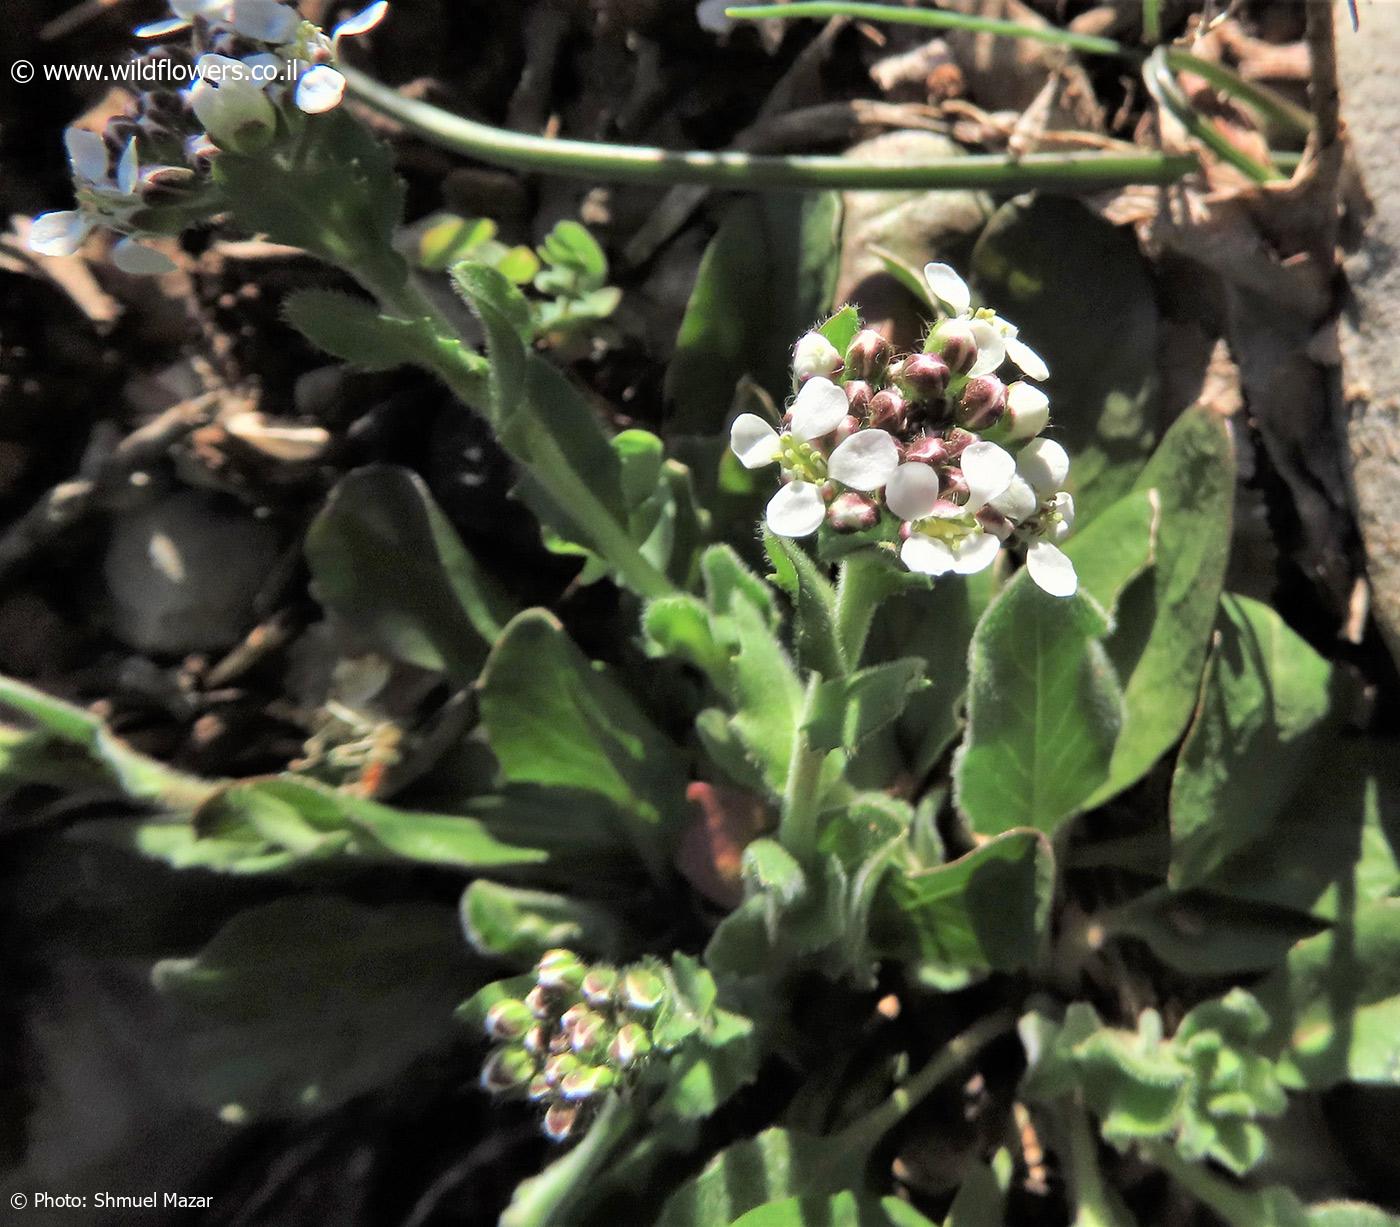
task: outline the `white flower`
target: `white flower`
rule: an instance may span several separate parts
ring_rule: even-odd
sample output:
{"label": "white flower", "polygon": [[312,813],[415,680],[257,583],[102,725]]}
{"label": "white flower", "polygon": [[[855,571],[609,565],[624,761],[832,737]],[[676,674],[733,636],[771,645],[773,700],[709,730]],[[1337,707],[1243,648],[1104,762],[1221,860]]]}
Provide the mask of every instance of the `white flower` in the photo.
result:
{"label": "white flower", "polygon": [[296,10],[276,0],[233,0],[230,16],[230,23],[237,34],[253,41],[274,45],[284,45],[292,40],[302,20]]}
{"label": "white flower", "polygon": [[320,114],[335,109],[343,99],[347,85],[345,77],[336,69],[328,65],[317,65],[302,75],[298,82],[295,95],[296,106],[306,114]]}
{"label": "white flower", "polygon": [[1019,329],[1007,319],[987,313],[973,313],[971,305],[971,293],[964,279],[948,264],[928,263],[924,270],[925,279],[935,299],[945,307],[953,317],[968,320],[978,345],[978,360],[969,374],[976,375],[993,373],[1007,357],[1030,378],[1040,380],[1048,378],[1049,370],[1042,358],[1019,338]]}
{"label": "white flower", "polygon": [[969,491],[965,509],[969,512],[974,512],[1006,491],[1016,474],[1016,464],[1012,456],[996,444],[979,440],[963,450],[959,463]]}
{"label": "white flower", "polygon": [[113,264],[126,273],[137,276],[154,276],[174,271],[177,266],[165,253],[141,243],[137,239],[128,236],[120,240],[112,250],[111,257]]}
{"label": "white flower", "polygon": [[797,344],[794,351],[793,374],[801,382],[816,376],[829,377],[840,371],[843,365],[842,357],[829,340],[818,332],[812,331],[804,335]]}
{"label": "white flower", "polygon": [[828,471],[831,478],[855,490],[874,491],[884,487],[900,466],[899,450],[892,436],[884,430],[872,428],[856,432],[838,445],[829,458]]}
{"label": "white flower", "polygon": [[[805,443],[832,433],[848,414],[848,401],[843,390],[826,378],[814,377],[805,383],[793,404],[788,434]],[[731,428],[730,448],[746,468],[758,468],[777,461],[781,454],[781,440],[777,431],[762,418],[752,413],[745,413],[736,418]]]}
{"label": "white flower", "polygon": [[938,474],[931,466],[921,463],[905,463],[898,467],[885,485],[885,499],[890,512],[902,520],[912,522],[924,519],[932,513],[939,500],[940,484]]}
{"label": "white flower", "polygon": [[960,538],[949,540],[918,534],[911,535],[902,545],[900,558],[911,571],[936,576],[950,572],[966,575],[982,571],[993,563],[1000,549],[1000,543],[995,537],[980,530],[973,530]]}
{"label": "white flower", "polygon": [[107,182],[110,169],[110,157],[105,140],[97,132],[70,126],[65,131],[64,138],[72,173],[77,180],[90,185],[100,185]]}
{"label": "white flower", "polygon": [[1045,393],[1033,385],[1018,381],[1007,387],[1007,408],[1004,420],[1008,427],[1012,441],[1033,438],[1045,428],[1049,420],[1049,400]]}
{"label": "white flower", "polygon": [[826,514],[826,507],[819,488],[816,484],[795,479],[781,488],[767,504],[765,517],[768,528],[777,535],[787,537],[801,537],[809,535],[819,528]]}
{"label": "white flower", "polygon": [[331,36],[334,49],[342,38],[358,36],[367,32],[379,25],[388,13],[389,7],[388,0],[377,0],[359,13],[338,24],[333,30]]}
{"label": "white flower", "polygon": [[1048,594],[1059,597],[1068,597],[1077,593],[1078,579],[1072,561],[1055,545],[1045,541],[1038,541],[1031,545],[1027,553],[1026,565],[1032,580]]}
{"label": "white flower", "polygon": [[1016,461],[1017,471],[1041,499],[1049,499],[1061,490],[1068,475],[1070,464],[1069,458],[1064,448],[1056,441],[1044,438],[1035,438],[1018,453]]}
{"label": "white flower", "polygon": [[80,211],[58,211],[44,214],[35,218],[32,224],[28,241],[30,249],[45,256],[72,256],[77,252],[93,228],[94,222]]}
{"label": "white flower", "polygon": [[188,93],[195,116],[219,146],[237,152],[251,152],[267,143],[275,132],[277,121],[276,111],[260,84],[252,79],[252,72],[238,60],[212,53],[200,57],[197,66],[198,78]]}
{"label": "white flower", "polygon": [[1072,529],[1075,518],[1075,509],[1073,497],[1067,492],[1061,491],[1054,496],[1050,506],[1047,518],[1049,525],[1048,535],[1056,542],[1064,540]]}
{"label": "white flower", "polygon": [[1002,493],[990,501],[989,506],[1013,524],[1018,525],[1035,514],[1039,507],[1039,500],[1033,487],[1022,476],[1016,476]]}

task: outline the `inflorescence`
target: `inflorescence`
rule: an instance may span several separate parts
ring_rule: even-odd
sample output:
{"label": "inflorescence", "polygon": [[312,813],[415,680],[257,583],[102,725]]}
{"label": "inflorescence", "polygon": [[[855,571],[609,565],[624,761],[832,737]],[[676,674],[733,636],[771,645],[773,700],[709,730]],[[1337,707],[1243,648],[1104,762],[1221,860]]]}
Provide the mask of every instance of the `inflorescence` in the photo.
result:
{"label": "inflorescence", "polygon": [[346,81],[335,65],[341,39],[366,32],[383,20],[389,4],[380,0],[329,32],[300,17],[294,5],[272,0],[170,0],[171,18],[138,28],[136,35],[149,41],[182,34],[184,40],[153,47],[142,58],[170,61],[175,70],[162,80],[189,80],[185,88],[160,88],[138,94],[127,113],[110,121],[102,132],[69,127],[66,138],[77,208],[44,214],[34,220],[29,245],[42,255],[73,255],[93,230],[104,227],[122,236],[111,252],[114,264],[132,274],[158,274],[174,267],[166,255],[142,240],[177,231],[218,211],[211,171],[219,152],[252,153],[293,137],[306,117],[335,109],[344,97]]}
{"label": "inflorescence", "polygon": [[[755,413],[741,414],[732,425],[730,447],[748,469],[778,463],[783,485],[767,504],[766,523],[771,532],[784,537],[808,537],[827,523],[836,532],[870,531],[888,516],[899,522],[900,558],[911,570],[932,575],[977,573],[992,564],[1003,547],[1023,550],[1033,582],[1054,596],[1073,596],[1079,583],[1072,562],[1056,545],[1068,534],[1074,519],[1073,497],[1063,489],[1070,461],[1062,445],[1040,435],[1049,422],[1049,397],[1032,382],[1049,378],[1046,363],[1019,337],[1016,327],[990,309],[972,309],[969,287],[949,265],[928,264],[924,275],[944,314],[929,332],[923,352],[897,357],[882,334],[868,330],[857,332],[843,356],[819,330],[806,334],[795,347],[793,373],[799,389],[779,432]],[[995,374],[1009,358],[1025,377],[1007,385]]]}

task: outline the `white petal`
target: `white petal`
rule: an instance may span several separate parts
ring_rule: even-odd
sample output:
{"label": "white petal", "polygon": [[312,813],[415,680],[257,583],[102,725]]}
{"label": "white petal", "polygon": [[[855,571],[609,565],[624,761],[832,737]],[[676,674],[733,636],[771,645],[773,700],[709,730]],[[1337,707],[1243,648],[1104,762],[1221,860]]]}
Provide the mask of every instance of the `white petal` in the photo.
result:
{"label": "white petal", "polygon": [[978,531],[960,540],[955,550],[955,559],[953,569],[957,574],[968,575],[977,573],[985,569],[993,563],[1000,549],[1000,541],[993,535]]}
{"label": "white petal", "polygon": [[75,211],[48,212],[35,218],[31,227],[28,241],[30,249],[37,253],[49,256],[71,256],[75,254],[92,229],[92,224],[82,213]]}
{"label": "white petal", "polygon": [[924,269],[924,276],[935,298],[949,307],[954,315],[964,314],[970,309],[971,299],[970,290],[961,276],[950,265],[939,263],[927,263]]}
{"label": "white petal", "polygon": [[835,480],[853,489],[864,491],[877,490],[886,484],[895,473],[900,463],[899,452],[894,440],[887,432],[877,429],[861,430],[843,441],[833,452],[828,462],[828,474]]}
{"label": "white petal", "polygon": [[137,276],[155,276],[174,271],[177,266],[165,253],[140,243],[132,237],[126,237],[116,244],[111,253],[112,263],[124,272]]}
{"label": "white petal", "polygon": [[804,381],[816,376],[829,377],[838,372],[843,364],[842,356],[828,339],[816,331],[810,331],[800,339],[794,350],[793,373],[796,379]]}
{"label": "white petal", "polygon": [[170,6],[173,13],[178,17],[188,21],[198,16],[215,17],[228,8],[228,0],[170,0]]}
{"label": "white petal", "polygon": [[790,431],[797,439],[807,441],[821,437],[832,432],[849,413],[848,401],[844,391],[828,379],[818,376],[810,379],[803,385],[792,407]]}
{"label": "white petal", "polygon": [[937,576],[952,570],[956,561],[952,550],[942,541],[918,534],[913,534],[905,541],[900,552],[901,561],[912,571]]}
{"label": "white petal", "polygon": [[1034,489],[1024,478],[1018,476],[1013,478],[1010,484],[1004,492],[990,501],[990,506],[1014,524],[1018,524],[1035,514],[1039,506],[1039,500]]}
{"label": "white petal", "polygon": [[969,446],[961,453],[960,465],[969,490],[966,510],[974,511],[1003,493],[1009,486],[1016,473],[1015,461],[1009,453],[994,443],[980,441]]}
{"label": "white petal", "polygon": [[140,179],[140,163],[134,136],[128,143],[118,164],[116,175],[116,186],[123,195],[130,196],[135,194]]}
{"label": "white petal", "polygon": [[296,103],[299,109],[308,114],[319,114],[332,110],[340,104],[346,91],[346,81],[342,74],[328,65],[320,65],[312,68],[301,77],[296,90]]}
{"label": "white petal", "polygon": [[787,537],[800,537],[809,535],[818,529],[825,517],[826,508],[816,484],[800,481],[793,481],[779,490],[768,503],[765,517],[768,528],[777,535]]}
{"label": "white petal", "polygon": [[1010,436],[1013,440],[1030,439],[1039,434],[1049,422],[1049,399],[1043,391],[1033,385],[1018,381],[1007,388],[1007,412],[1006,419],[1010,428]]}
{"label": "white petal", "polygon": [[1025,563],[1033,581],[1048,594],[1059,597],[1069,597],[1076,593],[1078,585],[1077,575],[1072,562],[1057,546],[1045,541],[1039,541],[1030,546]]}
{"label": "white petal", "polygon": [[69,126],[64,137],[71,168],[76,177],[90,183],[99,183],[105,181],[109,172],[110,158],[106,143],[98,133],[84,129]]}
{"label": "white petal", "polygon": [[1049,499],[1062,488],[1069,472],[1070,462],[1065,449],[1056,441],[1042,437],[1031,440],[1017,455],[1017,471],[1030,485],[1042,499]]}
{"label": "white petal", "polygon": [[280,45],[292,40],[300,23],[300,17],[295,10],[276,0],[234,0],[232,8],[232,24],[235,31],[243,37],[259,42]]}
{"label": "white petal", "polygon": [[1000,329],[990,320],[976,319],[971,321],[970,327],[978,348],[978,356],[970,372],[971,376],[994,373],[1002,364],[1006,354],[1006,340]]}
{"label": "white petal", "polygon": [[188,29],[190,25],[190,21],[180,16],[160,21],[144,24],[134,30],[135,37],[143,39],[153,39],[162,37]]}
{"label": "white petal", "polygon": [[389,5],[387,0],[381,0],[370,5],[359,13],[336,26],[331,34],[333,43],[344,37],[354,37],[367,32],[377,26],[388,13]]}
{"label": "white petal", "polygon": [[1028,377],[1037,380],[1046,380],[1049,376],[1049,368],[1041,357],[1027,345],[1013,335],[1005,339],[1006,354],[1017,367]]}
{"label": "white petal", "polygon": [[276,127],[276,112],[262,88],[251,79],[251,71],[240,61],[219,55],[205,54],[198,62],[199,78],[188,94],[196,117],[217,144],[237,152],[253,150],[265,143]]}
{"label": "white petal", "polygon": [[745,468],[754,469],[773,463],[778,457],[780,446],[779,436],[763,418],[751,413],[745,413],[738,416],[731,427],[730,447]]}
{"label": "white petal", "polygon": [[899,466],[886,484],[885,495],[887,505],[892,514],[905,521],[917,521],[930,515],[938,501],[940,484],[937,472],[927,464],[917,463],[906,463]]}
{"label": "white petal", "polygon": [[1057,493],[1053,501],[1052,509],[1058,517],[1053,524],[1050,534],[1055,541],[1063,541],[1072,530],[1075,518],[1075,509],[1073,497],[1067,492],[1062,491]]}

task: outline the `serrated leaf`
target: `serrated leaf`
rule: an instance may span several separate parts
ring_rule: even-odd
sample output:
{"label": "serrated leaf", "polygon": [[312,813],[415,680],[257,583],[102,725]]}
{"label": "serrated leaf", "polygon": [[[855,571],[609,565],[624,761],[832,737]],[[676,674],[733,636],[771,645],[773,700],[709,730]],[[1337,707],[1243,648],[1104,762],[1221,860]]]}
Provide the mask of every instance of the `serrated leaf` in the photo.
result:
{"label": "serrated leaf", "polygon": [[1170,805],[1172,832],[1171,882],[1177,889],[1200,885],[1234,853],[1273,828],[1279,811],[1312,765],[1311,756],[1325,730],[1334,685],[1332,667],[1289,628],[1274,611],[1254,600],[1229,595],[1222,597],[1218,644],[1209,661],[1200,705],[1181,752],[1173,778]]}
{"label": "serrated leaf", "polygon": [[390,466],[374,466],[354,471],[341,480],[308,530],[305,549],[317,596],[326,607],[385,654],[423,668],[450,673],[460,683],[474,680],[487,649],[516,610],[512,602],[476,563],[430,495],[422,479],[409,470]]}
{"label": "serrated leaf", "polygon": [[969,660],[968,731],[955,768],[958,804],[978,832],[992,834],[1017,826],[1030,826],[1049,832],[1080,811],[1107,775],[1122,719],[1122,698],[1114,671],[1099,640],[1106,629],[1103,612],[1086,597],[1057,598],[1041,592],[1023,572],[1010,582],[984,615],[973,637]]}

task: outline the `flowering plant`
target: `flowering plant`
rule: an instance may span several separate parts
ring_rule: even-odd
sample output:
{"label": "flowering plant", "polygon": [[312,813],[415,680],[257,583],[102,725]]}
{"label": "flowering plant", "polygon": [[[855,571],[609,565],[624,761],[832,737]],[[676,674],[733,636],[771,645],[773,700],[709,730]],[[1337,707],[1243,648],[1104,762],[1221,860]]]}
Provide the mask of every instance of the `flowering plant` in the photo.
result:
{"label": "flowering plant", "polygon": [[[178,1061],[180,1111],[222,1127],[329,1116],[376,1096],[441,1095],[457,1121],[466,1084],[498,1132],[482,1148],[504,1172],[505,1227],[645,1222],[671,1227],[1062,1222],[1113,1227],[1158,1222],[1164,1198],[1237,1227],[1394,1223],[1374,1207],[1301,1201],[1270,1157],[1289,1141],[1290,1106],[1348,1085],[1400,1086],[1400,865],[1382,819],[1394,792],[1380,747],[1337,736],[1339,672],[1262,602],[1224,591],[1236,481],[1232,427],[1204,404],[1157,430],[1153,288],[1133,241],[1057,196],[1006,202],[969,256],[973,284],[1026,323],[1026,338],[941,260],[903,273],[938,317],[908,354],[832,295],[832,198],[735,204],[702,266],[666,378],[666,413],[628,387],[627,422],[592,368],[603,324],[628,310],[600,244],[579,222],[559,222],[535,248],[497,243],[494,222],[438,216],[411,229],[391,156],[347,105],[339,45],[385,18],[381,2],[326,32],[275,0],[171,0],[171,14],[138,34],[196,71],[188,89],[144,94],[103,132],[67,131],[77,208],[35,220],[32,249],[62,259],[108,228],[121,269],[161,274],[188,228],[226,224],[318,257],[360,292],[306,287],[282,303],[284,322],[345,368],[426,371],[453,396],[453,426],[512,473],[507,567],[410,467],[375,463],[344,473],[297,534],[321,619],[296,646],[347,645],[302,721],[307,744],[276,773],[232,779],[190,775],[120,740],[94,713],[4,678],[0,698],[24,723],[0,729],[6,801],[42,798],[26,838],[63,815],[55,859],[72,856],[80,910],[109,856],[140,864],[175,902],[215,895],[208,940],[192,953],[188,925],[148,970]],[[814,247],[781,266],[756,236],[766,224]],[[1094,262],[1104,282],[1075,307],[1069,274]],[[775,268],[793,293],[750,293]],[[1122,339],[1099,326],[1109,307],[1127,318]],[[447,1183],[483,1165],[454,1156]],[[580,590],[607,591],[580,616]]]}

